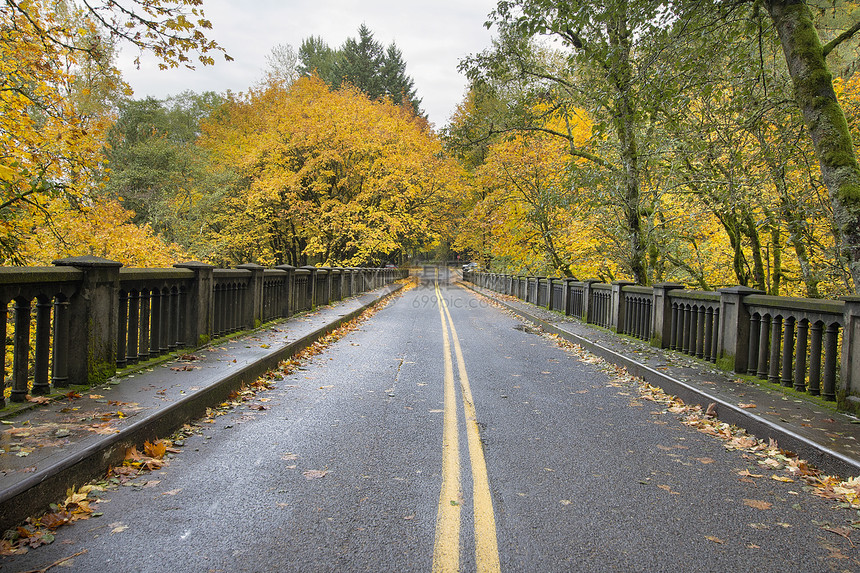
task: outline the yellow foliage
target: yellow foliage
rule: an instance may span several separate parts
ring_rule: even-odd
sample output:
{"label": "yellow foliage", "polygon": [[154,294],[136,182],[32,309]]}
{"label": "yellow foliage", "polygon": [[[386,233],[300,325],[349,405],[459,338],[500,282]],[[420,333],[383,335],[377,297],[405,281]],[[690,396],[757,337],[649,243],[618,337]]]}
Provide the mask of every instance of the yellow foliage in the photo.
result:
{"label": "yellow foliage", "polygon": [[93,255],[121,262],[128,267],[169,267],[173,264],[189,258],[177,245],[167,244],[147,226],[140,227],[131,222],[134,213],[124,209],[117,201],[100,201],[89,207],[76,209],[70,207],[61,199],[54,199],[44,205],[51,216],[51,224],[47,225],[44,221],[35,221],[31,228],[23,233],[20,249],[21,256],[28,264],[46,265],[57,259],[82,255]]}
{"label": "yellow foliage", "polygon": [[458,165],[442,157],[440,141],[413,114],[389,101],[370,101],[365,95],[349,86],[333,92],[318,78],[302,78],[287,89],[275,84],[228,103],[205,128],[204,144],[240,177],[241,185],[222,205],[222,230],[216,237],[219,252],[232,254],[235,259],[248,258],[264,264],[295,262],[306,255],[328,265],[356,266],[381,263],[400,253],[432,242],[448,197],[457,193],[461,181]]}

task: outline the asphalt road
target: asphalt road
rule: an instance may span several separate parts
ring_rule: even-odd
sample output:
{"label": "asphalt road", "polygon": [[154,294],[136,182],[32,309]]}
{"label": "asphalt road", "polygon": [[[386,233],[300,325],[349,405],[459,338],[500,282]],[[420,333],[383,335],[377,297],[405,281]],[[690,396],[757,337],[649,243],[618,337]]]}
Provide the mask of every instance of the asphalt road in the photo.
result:
{"label": "asphalt road", "polygon": [[[396,298],[367,322],[255,400],[220,417],[187,440],[168,466],[104,494],[97,510],[105,515],[59,529],[55,543],[0,562],[0,571],[41,569],[71,554],[82,553],[53,571],[372,571],[781,571],[860,571],[860,555],[849,540],[833,531],[859,516],[804,491],[799,483],[778,483],[752,459],[685,425],[598,365],[563,348],[477,296],[459,288],[426,283]],[[737,474],[745,469],[764,478],[744,479]]]}

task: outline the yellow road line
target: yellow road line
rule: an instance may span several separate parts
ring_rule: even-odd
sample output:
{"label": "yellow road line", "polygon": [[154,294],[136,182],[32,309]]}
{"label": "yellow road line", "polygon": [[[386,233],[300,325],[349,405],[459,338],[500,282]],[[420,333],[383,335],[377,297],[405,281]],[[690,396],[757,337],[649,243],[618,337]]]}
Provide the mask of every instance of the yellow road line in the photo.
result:
{"label": "yellow road line", "polygon": [[471,462],[473,486],[473,512],[476,559],[476,570],[480,573],[495,573],[500,571],[500,565],[497,542],[496,527],[485,459],[480,438],[475,406],[472,396],[460,342],[450,312],[443,298],[439,297],[450,327],[457,361],[466,422],[467,439]]}
{"label": "yellow road line", "polygon": [[[433,566],[434,573],[454,573],[459,571],[459,560],[460,546],[459,542],[460,524],[460,476],[456,392],[451,355],[451,347],[444,314],[440,304],[440,317],[443,331],[444,365],[443,463],[442,484],[438,505],[434,547]],[[441,300],[441,293],[436,282],[437,300]]]}

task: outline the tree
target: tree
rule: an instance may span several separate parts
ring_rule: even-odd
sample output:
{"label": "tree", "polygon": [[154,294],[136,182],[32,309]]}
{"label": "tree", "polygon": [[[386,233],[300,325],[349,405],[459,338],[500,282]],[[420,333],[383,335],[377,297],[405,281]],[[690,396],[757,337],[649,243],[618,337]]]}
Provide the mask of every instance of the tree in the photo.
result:
{"label": "tree", "polygon": [[268,79],[283,82],[286,86],[291,84],[299,77],[298,66],[298,55],[294,49],[288,44],[277,44],[266,57],[267,68],[266,75]]}
{"label": "tree", "polygon": [[860,167],[846,119],[833,88],[832,77],[825,58],[838,45],[848,39],[860,30],[860,22],[827,44],[823,46],[814,24],[810,8],[804,0],[765,0],[764,4],[778,32],[794,87],[795,97],[813,142],[823,181],[830,194],[834,219],[842,239],[842,249],[848,261],[856,292],[860,292]]}
{"label": "tree", "polygon": [[303,76],[317,75],[332,89],[337,89],[344,84],[352,85],[372,99],[389,97],[397,104],[407,104],[417,116],[421,116],[420,101],[414,88],[414,80],[406,74],[406,65],[401,52],[393,41],[386,50],[382,44],[374,40],[371,30],[363,23],[359,28],[359,38],[348,38],[339,49],[331,49],[321,37],[304,38],[298,54],[300,63],[298,67],[299,74]]}
{"label": "tree", "polygon": [[297,69],[300,76],[310,77],[315,74],[322,79],[327,85],[335,87],[340,86],[340,77],[336,74],[337,62],[340,57],[339,52],[329,47],[321,37],[313,36],[303,40],[298,53],[298,65]]}
{"label": "tree", "polygon": [[[205,18],[202,8],[203,0],[137,0],[132,7],[123,6],[116,0],[85,1],[83,9],[62,2],[56,3],[34,0],[6,0],[2,15],[16,22],[16,27],[39,38],[46,50],[64,49],[83,54],[94,60],[102,59],[103,46],[100,42],[90,43],[74,41],[82,32],[86,35],[97,29],[106,34],[112,43],[128,43],[138,48],[141,54],[149,51],[161,60],[160,68],[184,66],[194,69],[192,57],[205,66],[215,64],[210,52],[225,52],[217,43],[206,38],[203,30],[211,29],[211,22]],[[87,26],[81,30],[75,27],[82,21]],[[225,60],[233,59],[225,53]],[[70,13],[74,13],[75,18],[69,18]]]}
{"label": "tree", "polygon": [[[501,30],[502,41],[494,54],[487,54],[464,64],[478,74],[482,69],[491,74],[512,72],[529,81],[536,91],[541,89],[554,103],[551,109],[577,103],[592,113],[599,134],[605,131],[613,136],[613,156],[601,156],[572,149],[572,154],[586,158],[600,168],[609,170],[617,182],[618,204],[622,212],[628,248],[627,266],[634,279],[641,284],[649,283],[647,264],[648,242],[644,218],[649,211],[641,196],[642,165],[641,130],[653,100],[640,80],[649,76],[647,69],[655,63],[655,52],[649,50],[651,37],[659,34],[666,18],[660,1],[614,0],[602,3],[582,2],[557,3],[546,0],[522,0],[514,2],[500,2],[490,18]],[[545,34],[558,39],[569,52],[569,69],[554,65],[536,67],[532,47],[522,40]],[[516,127],[551,132],[539,124],[528,123]],[[559,136],[570,139],[565,133],[556,131]]]}
{"label": "tree", "polygon": [[337,61],[335,69],[337,77],[343,82],[349,83],[367,95],[370,99],[375,100],[386,93],[382,71],[384,63],[384,52],[381,44],[374,40],[372,31],[363,23],[358,30],[358,38],[347,38],[340,50],[340,57]]}
{"label": "tree", "polygon": [[206,123],[205,145],[234,176],[232,188],[212,216],[215,221],[212,237],[225,262],[254,260],[264,264],[305,264],[312,260],[329,265],[364,266],[398,261],[404,254],[436,243],[448,223],[450,197],[460,192],[462,175],[456,164],[442,156],[440,143],[410,111],[388,100],[374,101],[350,85],[331,91],[319,77],[301,78],[288,88],[276,84],[251,92],[246,98],[232,98]]}
{"label": "tree", "polygon": [[191,65],[191,53],[204,65],[212,63],[211,52],[222,49],[205,38],[201,30],[211,26],[199,10],[200,0],[140,0],[133,9],[109,0],[85,3],[83,8],[64,2],[6,0],[0,8],[0,190],[0,256],[6,262],[24,263],[19,250],[34,222],[50,226],[56,208],[89,209],[99,201],[98,190],[105,177],[101,167],[101,142],[114,116],[109,100],[126,88],[111,61],[116,43],[127,42],[160,58],[164,67]]}
{"label": "tree", "polygon": [[203,93],[185,92],[162,101],[152,98],[141,100],[127,100],[120,103],[120,115],[107,137],[107,145],[104,151],[111,177],[105,186],[108,193],[133,213],[133,222],[141,226],[146,225],[169,241],[178,243],[202,259],[210,254],[205,245],[205,230],[208,226],[207,217],[212,204],[220,200],[222,180],[215,178],[217,172],[207,151],[196,143],[201,133],[200,123],[222,105],[223,99],[212,91]]}
{"label": "tree", "polygon": [[409,103],[417,115],[420,110],[421,99],[418,98],[414,85],[414,80],[406,74],[406,64],[402,57],[402,53],[393,42],[388,47],[380,71],[383,85],[387,95],[396,103]]}

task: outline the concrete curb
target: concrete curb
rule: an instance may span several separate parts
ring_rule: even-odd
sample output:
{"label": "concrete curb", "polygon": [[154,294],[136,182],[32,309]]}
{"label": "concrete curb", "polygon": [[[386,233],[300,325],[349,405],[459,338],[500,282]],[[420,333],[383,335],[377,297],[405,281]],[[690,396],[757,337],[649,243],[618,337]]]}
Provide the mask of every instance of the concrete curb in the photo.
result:
{"label": "concrete curb", "polygon": [[482,296],[488,296],[512,312],[543,329],[581,347],[613,364],[624,367],[629,373],[682,399],[686,404],[698,404],[704,408],[715,403],[717,417],[724,422],[738,426],[763,439],[771,437],[779,443],[780,448],[796,453],[827,473],[848,477],[860,475],[860,461],[853,459],[770,421],[756,414],[714,396],[705,391],[645,365],[601,345],[559,328],[552,324],[463,283],[459,283]]}
{"label": "concrete curb", "polygon": [[109,468],[121,464],[129,447],[169,435],[188,421],[203,416],[207,408],[224,402],[231,392],[258,378],[286,359],[298,353],[326,335],[401,289],[402,283],[389,286],[374,299],[355,310],[248,365],[214,382],[210,385],[122,429],[118,434],[110,435],[56,463],[36,472],[31,476],[0,493],[0,532],[16,526],[27,518],[45,511],[48,504],[63,497],[70,486],[84,484],[105,474]]}

